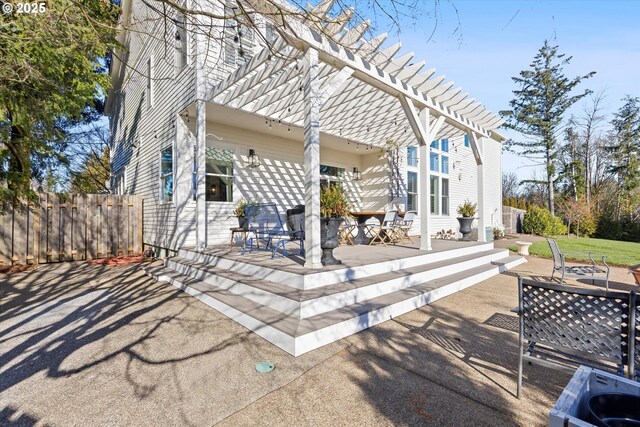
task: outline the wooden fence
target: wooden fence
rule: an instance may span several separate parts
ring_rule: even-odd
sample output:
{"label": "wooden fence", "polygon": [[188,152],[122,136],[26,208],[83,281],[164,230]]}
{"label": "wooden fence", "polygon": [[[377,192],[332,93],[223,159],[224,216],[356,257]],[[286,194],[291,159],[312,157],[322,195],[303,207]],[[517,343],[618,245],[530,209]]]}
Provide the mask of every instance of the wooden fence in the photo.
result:
{"label": "wooden fence", "polygon": [[4,213],[0,215],[0,265],[43,263],[90,259],[138,253],[142,252],[142,223],[143,202],[141,196],[129,195],[89,195],[40,193],[38,203],[17,206],[5,205]]}

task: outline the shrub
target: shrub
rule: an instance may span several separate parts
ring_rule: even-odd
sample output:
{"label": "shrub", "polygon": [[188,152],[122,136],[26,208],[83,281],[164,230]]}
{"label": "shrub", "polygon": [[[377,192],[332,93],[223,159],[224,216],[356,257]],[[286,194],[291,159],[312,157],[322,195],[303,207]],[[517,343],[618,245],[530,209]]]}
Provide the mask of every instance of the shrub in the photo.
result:
{"label": "shrub", "polygon": [[463,217],[473,217],[477,211],[477,204],[473,203],[471,203],[467,198],[463,204],[459,205],[457,209],[457,213]]}
{"label": "shrub", "polygon": [[321,218],[343,218],[350,215],[350,209],[348,201],[342,185],[337,185],[333,186],[327,186],[322,189],[320,197],[320,202]]}
{"label": "shrub", "polygon": [[567,228],[560,218],[553,216],[547,209],[533,205],[526,213],[523,220],[523,229],[526,233],[530,233],[538,235],[557,235],[566,234]]}

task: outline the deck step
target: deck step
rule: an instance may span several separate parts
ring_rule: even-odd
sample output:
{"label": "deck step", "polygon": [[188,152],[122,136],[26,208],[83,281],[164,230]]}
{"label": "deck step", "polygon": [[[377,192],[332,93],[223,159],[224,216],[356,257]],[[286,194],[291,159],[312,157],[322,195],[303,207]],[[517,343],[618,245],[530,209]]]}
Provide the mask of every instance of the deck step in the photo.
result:
{"label": "deck step", "polygon": [[421,283],[411,287],[398,290],[364,301],[354,303],[310,317],[301,319],[293,313],[289,314],[266,306],[250,299],[210,283],[190,277],[163,266],[148,267],[147,272],[158,280],[166,281],[190,294],[288,352],[296,356],[337,340],[466,288],[525,261],[522,257],[503,257],[492,262]]}
{"label": "deck step", "polygon": [[475,254],[463,256],[444,261],[440,261],[333,284],[318,288],[302,290],[285,285],[213,266],[204,265],[192,260],[176,257],[167,260],[166,266],[180,273],[228,290],[292,316],[307,318],[344,306],[363,301],[445,276],[458,271],[463,271],[504,258],[509,252],[503,249],[494,249]]}

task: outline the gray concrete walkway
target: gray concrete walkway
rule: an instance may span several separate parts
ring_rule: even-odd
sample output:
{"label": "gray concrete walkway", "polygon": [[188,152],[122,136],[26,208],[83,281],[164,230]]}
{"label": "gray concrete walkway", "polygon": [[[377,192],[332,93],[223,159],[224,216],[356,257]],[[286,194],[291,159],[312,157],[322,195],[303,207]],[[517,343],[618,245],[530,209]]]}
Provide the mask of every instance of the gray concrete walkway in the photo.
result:
{"label": "gray concrete walkway", "polygon": [[[517,304],[516,278],[505,274],[296,359],[177,289],[145,277],[139,266],[112,268],[90,266],[81,262],[43,266],[32,272],[0,277],[0,425],[193,425],[197,426],[224,425],[545,425],[549,409],[570,377],[541,367],[527,367],[523,400],[514,398],[517,361],[517,318],[509,310]],[[550,261],[533,258],[519,270],[541,276],[550,271]],[[614,286],[631,288],[631,278],[621,269],[614,270]],[[258,374],[253,367],[260,360],[274,361],[276,368],[271,374]]]}

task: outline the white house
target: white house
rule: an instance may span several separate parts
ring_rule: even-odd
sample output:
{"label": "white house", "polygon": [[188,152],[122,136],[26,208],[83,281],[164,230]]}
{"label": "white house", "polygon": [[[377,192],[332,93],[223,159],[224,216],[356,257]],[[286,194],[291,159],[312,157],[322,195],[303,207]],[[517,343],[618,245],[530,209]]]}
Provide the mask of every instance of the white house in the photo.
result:
{"label": "white house", "polygon": [[[496,130],[502,120],[410,53],[402,53],[400,45],[385,44],[386,34],[366,39],[368,22],[346,28],[350,12],[319,27],[335,1],[324,0],[310,12],[316,18],[305,21],[304,14],[292,13],[279,23],[267,3],[238,0],[183,0],[186,9],[206,12],[183,14],[153,1],[123,0],[121,43],[128,48],[112,61],[112,88],[107,99],[113,138],[112,161],[112,188],[119,192],[141,194],[144,198],[144,243],[176,253],[187,247],[202,252],[229,241],[230,229],[238,224],[231,214],[239,199],[257,199],[276,203],[281,213],[298,204],[305,205],[305,268],[321,268],[319,197],[321,181],[342,181],[354,211],[384,211],[390,207],[390,168],[382,153],[389,139],[400,145],[400,208],[419,212],[413,230],[420,238],[420,250],[432,251],[432,236],[441,229],[458,231],[456,208],[467,199],[478,204],[477,226],[479,242],[485,241],[489,229],[501,223],[501,136]],[[237,2],[260,9],[251,15],[260,32],[236,20],[214,18],[238,13]],[[252,154],[260,157],[260,167],[250,167]],[[283,1],[283,8],[294,7]]]}

